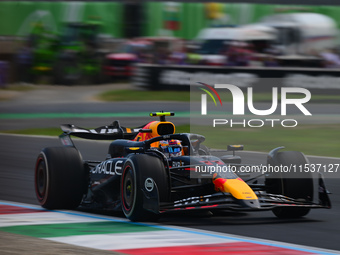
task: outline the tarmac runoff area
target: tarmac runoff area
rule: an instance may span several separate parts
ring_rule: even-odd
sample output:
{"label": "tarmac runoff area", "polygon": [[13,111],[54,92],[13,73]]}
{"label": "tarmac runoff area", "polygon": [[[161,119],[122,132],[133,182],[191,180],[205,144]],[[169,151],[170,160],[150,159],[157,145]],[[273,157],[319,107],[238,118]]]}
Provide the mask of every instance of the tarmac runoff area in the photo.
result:
{"label": "tarmac runoff area", "polygon": [[[98,102],[95,96],[103,92],[111,90],[125,90],[132,89],[132,85],[128,83],[119,83],[115,84],[89,85],[70,86],[48,85],[37,85],[31,84],[21,85],[29,88],[25,91],[15,90],[0,90],[0,100],[4,100],[19,101],[23,104],[27,102],[28,103],[35,103],[39,102],[44,103],[56,103],[60,102],[65,103],[69,102],[71,103],[88,101],[91,102]],[[20,85],[15,85],[16,87],[20,87]]]}

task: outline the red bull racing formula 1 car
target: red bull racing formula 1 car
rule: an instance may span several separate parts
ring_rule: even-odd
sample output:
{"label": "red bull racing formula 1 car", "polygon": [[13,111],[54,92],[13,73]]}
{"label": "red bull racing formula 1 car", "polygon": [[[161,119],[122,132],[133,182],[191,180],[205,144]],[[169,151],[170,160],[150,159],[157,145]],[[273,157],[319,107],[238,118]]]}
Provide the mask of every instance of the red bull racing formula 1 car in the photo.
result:
{"label": "red bull racing formula 1 car", "polygon": [[[49,209],[74,209],[80,206],[86,206],[116,210],[122,210],[127,218],[133,221],[145,221],[154,220],[164,213],[177,211],[202,210],[223,210],[246,211],[271,210],[278,218],[294,218],[304,216],[313,208],[330,208],[331,204],[321,174],[318,178],[318,203],[314,202],[314,180],[310,173],[291,174],[282,172],[262,174],[251,178],[240,178],[234,170],[242,167],[241,159],[234,151],[244,149],[241,145],[227,146],[232,153],[221,157],[212,156],[207,147],[202,144],[205,139],[202,135],[187,133],[176,134],[174,123],[165,120],[165,116],[173,116],[173,113],[157,112],[149,115],[161,117],[159,121],[153,121],[138,128],[123,128],[117,120],[110,125],[88,130],[69,124],[61,126],[63,133],[60,138],[64,146],[44,148],[38,156],[35,169],[35,189],[37,198],[42,207]],[[69,136],[100,140],[113,140],[109,146],[106,158],[102,161],[84,160]],[[280,151],[282,146],[271,151],[268,155],[267,164],[274,166],[306,165],[308,161],[301,152],[291,151]],[[261,183],[256,180],[260,177],[265,180]]]}

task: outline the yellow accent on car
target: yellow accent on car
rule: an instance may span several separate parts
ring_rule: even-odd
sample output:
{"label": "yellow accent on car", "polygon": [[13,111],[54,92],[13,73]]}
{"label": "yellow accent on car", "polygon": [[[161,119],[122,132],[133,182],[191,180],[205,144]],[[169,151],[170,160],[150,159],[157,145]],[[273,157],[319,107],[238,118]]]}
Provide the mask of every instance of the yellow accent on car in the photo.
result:
{"label": "yellow accent on car", "polygon": [[156,117],[159,116],[157,117],[162,116],[174,116],[174,113],[172,112],[154,112],[150,113],[151,118],[152,117]]}
{"label": "yellow accent on car", "polygon": [[258,199],[258,198],[254,192],[248,185],[247,183],[240,179],[227,179],[227,180],[223,185],[223,191],[229,193],[234,197],[237,199],[242,199],[247,200],[254,199]]}
{"label": "yellow accent on car", "polygon": [[142,148],[139,147],[129,147],[129,150],[138,150]]}

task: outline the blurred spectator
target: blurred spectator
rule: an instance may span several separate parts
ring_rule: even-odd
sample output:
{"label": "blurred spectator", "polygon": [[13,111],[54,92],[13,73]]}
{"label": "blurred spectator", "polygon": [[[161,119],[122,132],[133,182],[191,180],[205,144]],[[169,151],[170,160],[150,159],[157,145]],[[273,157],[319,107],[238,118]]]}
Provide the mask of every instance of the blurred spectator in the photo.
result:
{"label": "blurred spectator", "polygon": [[237,50],[237,46],[236,42],[231,42],[226,52],[227,57],[227,61],[226,65],[229,66],[236,66],[237,64],[237,54],[238,56]]}
{"label": "blurred spectator", "polygon": [[33,62],[33,53],[31,48],[27,46],[23,46],[18,52],[16,56],[17,72],[19,82],[24,83],[32,83],[31,70]]}
{"label": "blurred spectator", "polygon": [[339,68],[340,66],[340,58],[338,54],[337,54],[335,49],[330,49],[326,51],[321,53],[320,56],[323,58],[324,62],[324,67],[331,68]]}
{"label": "blurred spectator", "polygon": [[283,52],[282,47],[281,47],[277,45],[270,45],[266,48],[265,48],[263,52],[267,54],[274,55],[279,56],[277,55],[282,55]]}
{"label": "blurred spectator", "polygon": [[186,52],[185,47],[183,47],[177,51],[174,51],[170,56],[170,60],[171,64],[182,65],[186,64],[187,57],[187,53]]}
{"label": "blurred spectator", "polygon": [[277,60],[273,55],[269,54],[265,56],[263,60],[263,65],[267,67],[275,67],[279,66],[279,62]]}
{"label": "blurred spectator", "polygon": [[141,47],[135,50],[135,53],[137,57],[137,62],[142,63],[152,63],[153,59],[153,57],[151,51],[151,47],[149,45],[145,45],[145,47]]}
{"label": "blurred spectator", "polygon": [[155,53],[154,63],[157,64],[168,64],[169,62],[170,53],[168,49],[165,47],[158,47],[160,48],[156,48]]}
{"label": "blurred spectator", "polygon": [[250,59],[252,58],[253,52],[251,49],[249,44],[243,42],[239,42],[235,41],[236,42],[231,42],[229,47],[227,51],[227,66],[249,66]]}
{"label": "blurred spectator", "polygon": [[194,65],[201,64],[202,62],[202,56],[200,54],[196,53],[196,48],[193,46],[188,46],[187,49],[187,60],[186,60],[188,64]]}

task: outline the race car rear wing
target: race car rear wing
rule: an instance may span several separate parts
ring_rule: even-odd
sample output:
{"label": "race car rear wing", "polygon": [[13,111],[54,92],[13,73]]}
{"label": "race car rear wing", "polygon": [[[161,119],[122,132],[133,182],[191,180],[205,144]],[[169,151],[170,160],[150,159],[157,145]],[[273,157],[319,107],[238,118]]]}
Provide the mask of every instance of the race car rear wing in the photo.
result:
{"label": "race car rear wing", "polygon": [[140,127],[134,128],[133,129],[120,126],[119,121],[115,121],[110,125],[106,126],[102,126],[94,129],[88,129],[76,126],[72,124],[65,124],[61,125],[61,128],[64,133],[60,137],[60,138],[71,135],[74,136],[87,139],[102,140],[128,139],[132,139],[140,132],[151,132],[151,130],[143,129],[144,125]]}
{"label": "race car rear wing", "polygon": [[165,116],[172,116],[176,115],[172,112],[153,112],[148,115],[154,117],[160,117],[160,122],[159,120],[155,126],[154,124],[154,130],[146,128],[147,124],[136,128],[128,128],[120,126],[119,121],[115,121],[111,124],[107,126],[103,126],[93,129],[88,129],[76,126],[72,124],[65,124],[61,125],[61,128],[64,133],[60,135],[61,140],[62,139],[70,135],[74,136],[87,139],[102,140],[107,140],[126,139],[130,140],[135,138],[139,133],[152,133],[154,137],[160,135],[173,134],[175,130],[174,124],[165,120]]}

